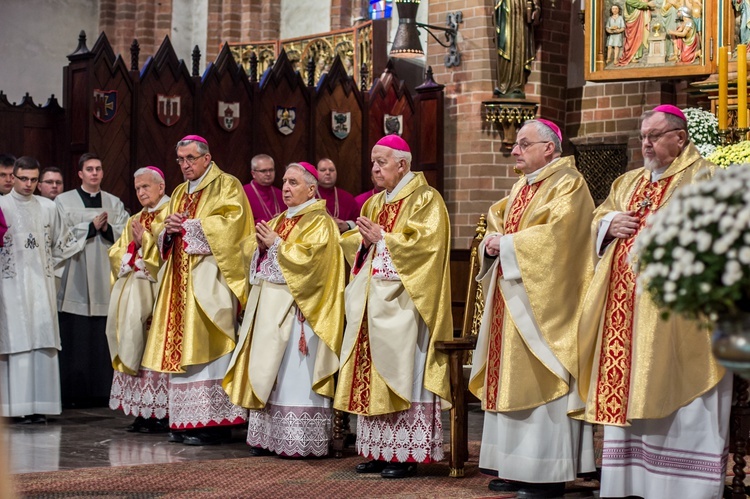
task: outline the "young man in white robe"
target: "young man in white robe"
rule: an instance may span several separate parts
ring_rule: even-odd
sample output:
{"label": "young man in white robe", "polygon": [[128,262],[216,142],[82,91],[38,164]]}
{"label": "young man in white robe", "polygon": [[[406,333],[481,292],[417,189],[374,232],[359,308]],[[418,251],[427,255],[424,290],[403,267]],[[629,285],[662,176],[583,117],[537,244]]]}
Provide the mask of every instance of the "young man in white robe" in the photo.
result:
{"label": "young man in white robe", "polygon": [[61,414],[61,406],[58,355],[61,346],[57,318],[54,271],[55,263],[69,251],[74,251],[75,246],[70,232],[51,201],[33,194],[38,182],[40,169],[37,159],[26,156],[17,159],[14,170],[14,186],[11,192],[0,198],[0,208],[5,216],[8,228],[0,248],[0,416],[17,418],[21,423],[44,423],[47,415]]}
{"label": "young man in white robe", "polygon": [[158,275],[161,264],[155,235],[151,228],[163,224],[170,198],[165,193],[165,181],[163,172],[158,167],[149,166],[138,169],[134,174],[135,191],[143,209],[129,219],[123,234],[111,248],[109,253],[114,281],[110,300],[106,331],[114,372],[110,397],[110,409],[115,410],[121,409],[126,414],[137,418],[126,430],[132,432],[155,433],[168,431],[168,375],[141,367],[141,361],[151,320],[153,307],[159,286]]}
{"label": "young man in white robe", "polygon": [[55,200],[59,214],[71,228],[78,242],[79,251],[65,262],[58,298],[61,341],[64,347],[60,357],[62,396],[64,405],[78,406],[107,405],[111,386],[112,372],[105,332],[110,292],[110,269],[108,252],[111,245],[120,237],[128,217],[123,204],[117,197],[101,190],[103,175],[102,161],[95,154],[85,153],[78,161],[78,175],[82,183],[80,187],[57,196]]}

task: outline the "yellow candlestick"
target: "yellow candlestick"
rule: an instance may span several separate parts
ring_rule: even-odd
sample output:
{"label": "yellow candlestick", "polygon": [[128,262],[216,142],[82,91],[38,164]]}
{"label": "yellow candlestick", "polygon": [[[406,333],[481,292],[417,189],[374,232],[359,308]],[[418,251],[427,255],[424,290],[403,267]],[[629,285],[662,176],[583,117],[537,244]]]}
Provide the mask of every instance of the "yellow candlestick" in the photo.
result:
{"label": "yellow candlestick", "polygon": [[719,94],[718,105],[718,114],[719,130],[727,130],[728,95],[728,47],[723,46],[719,48],[719,76],[718,90]]}
{"label": "yellow candlestick", "polygon": [[737,83],[738,101],[738,128],[748,128],[747,99],[747,46],[743,44],[737,45],[737,63],[738,79]]}

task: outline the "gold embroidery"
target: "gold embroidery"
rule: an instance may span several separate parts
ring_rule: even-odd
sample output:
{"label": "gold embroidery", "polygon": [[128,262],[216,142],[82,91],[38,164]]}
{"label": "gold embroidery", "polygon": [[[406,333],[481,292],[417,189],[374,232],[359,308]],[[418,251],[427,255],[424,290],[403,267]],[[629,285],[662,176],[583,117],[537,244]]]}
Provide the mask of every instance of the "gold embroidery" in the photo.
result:
{"label": "gold embroidery", "polygon": [[302,216],[302,215],[289,218],[285,217],[278,220],[274,231],[278,234],[281,239],[285,241]]}
{"label": "gold embroidery", "polygon": [[[636,235],[625,239],[616,239],[613,260],[605,310],[596,394],[596,419],[599,423],[625,425],[627,421],[628,400],[630,391],[630,375],[632,359],[633,314],[635,303],[635,276],[628,258]],[[653,183],[641,178],[628,204],[628,210],[638,211],[640,218],[636,236],[645,225],[647,217],[663,205],[668,188],[673,176]]]}
{"label": "gold embroidery", "polygon": [[367,414],[370,403],[370,390],[372,370],[372,362],[370,349],[368,324],[367,317],[367,308],[365,311],[356,342],[355,347],[355,355],[353,371],[353,379],[350,394],[349,407],[348,412],[359,414]]}
{"label": "gold embroidery", "polygon": [[[181,234],[176,234],[172,243],[172,275],[169,310],[164,345],[164,354],[162,360],[162,372],[182,372],[181,364],[185,305],[187,297],[187,278],[190,270],[189,265],[189,255],[185,252]],[[198,191],[191,194],[185,194],[181,202],[179,211],[189,218],[194,218],[202,191]]]}
{"label": "gold embroidery", "polygon": [[[505,308],[501,288],[498,282],[495,288],[493,296],[493,306],[492,321],[490,327],[489,349],[486,370],[486,394],[484,398],[485,410],[496,410],[499,387],[502,335]],[[525,185],[514,199],[504,226],[504,233],[509,234],[518,232],[522,216],[534,197],[542,182],[530,185]],[[502,267],[498,265],[498,281],[502,275]]]}

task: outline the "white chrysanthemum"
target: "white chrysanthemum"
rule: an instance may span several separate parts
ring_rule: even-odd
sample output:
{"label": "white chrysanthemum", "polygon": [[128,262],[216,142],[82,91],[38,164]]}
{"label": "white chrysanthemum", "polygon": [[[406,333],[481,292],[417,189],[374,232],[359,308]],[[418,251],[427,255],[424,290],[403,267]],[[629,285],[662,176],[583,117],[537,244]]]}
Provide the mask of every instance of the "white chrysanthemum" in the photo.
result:
{"label": "white chrysanthemum", "polygon": [[726,286],[731,286],[737,282],[742,279],[742,269],[740,263],[736,260],[728,260],[724,272],[722,276],[722,283]]}

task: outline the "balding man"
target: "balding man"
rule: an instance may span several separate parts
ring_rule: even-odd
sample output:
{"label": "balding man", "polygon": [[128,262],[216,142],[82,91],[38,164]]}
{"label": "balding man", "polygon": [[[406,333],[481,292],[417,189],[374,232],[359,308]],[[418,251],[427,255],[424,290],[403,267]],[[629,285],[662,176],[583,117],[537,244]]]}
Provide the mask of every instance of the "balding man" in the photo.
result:
{"label": "balding man", "polygon": [[333,218],[342,233],[354,227],[356,218],[359,216],[359,208],[352,194],[336,186],[338,175],[336,166],[332,160],[328,158],[323,158],[317,162],[318,180],[318,191],[320,198],[325,200],[327,209],[329,213]]}
{"label": "balding man", "polygon": [[346,329],[342,346],[341,363],[334,408],[359,415],[357,427],[357,451],[367,460],[356,467],[357,473],[378,473],[385,478],[404,478],[416,473],[417,463],[439,462],[443,457],[443,438],[440,410],[449,408],[450,393],[447,356],[435,348],[435,342],[452,339],[453,333],[450,300],[449,258],[450,228],[447,210],[440,194],[428,185],[422,172],[411,172],[411,153],[408,144],[395,134],[379,140],[371,152],[373,177],[376,184],[385,189],[365,202],[361,216],[356,220],[357,228],[342,235],[342,248],[352,267],[352,276],[346,291]]}
{"label": "balding man", "polygon": [[689,137],[686,116],[674,105],[661,105],[643,115],[640,130],[644,167],[626,173],[614,181],[608,199],[595,211],[592,228],[596,251],[600,259],[585,300],[581,325],[581,337],[593,339],[583,353],[582,364],[589,368],[580,382],[588,391],[586,420],[604,425],[601,489],[602,497],[640,496],[644,498],[681,497],[710,498],[721,497],[724,484],[729,416],[732,394],[732,379],[712,356],[711,333],[696,321],[673,315],[666,320],[661,317],[659,308],[648,293],[638,293],[630,258],[635,237],[645,226],[650,215],[668,204],[678,189],[700,181],[713,173],[715,165],[703,159]]}
{"label": "balding man", "polygon": [[255,223],[268,221],[283,211],[285,207],[281,190],[273,185],[275,177],[275,163],[271,156],[264,154],[255,155],[251,160],[251,169],[252,181],[243,186],[251,207]]}

